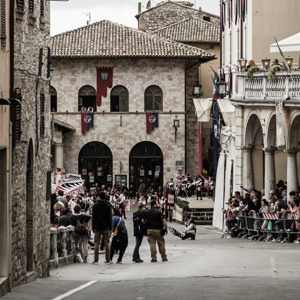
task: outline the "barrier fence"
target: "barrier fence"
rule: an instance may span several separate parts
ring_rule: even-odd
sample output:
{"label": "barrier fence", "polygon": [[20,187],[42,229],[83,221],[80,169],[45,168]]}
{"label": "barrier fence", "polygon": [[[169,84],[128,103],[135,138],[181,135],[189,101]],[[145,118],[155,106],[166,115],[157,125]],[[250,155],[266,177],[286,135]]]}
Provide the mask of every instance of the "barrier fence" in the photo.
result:
{"label": "barrier fence", "polygon": [[251,240],[255,240],[262,241],[260,240],[268,241],[270,240],[283,243],[290,242],[298,240],[298,234],[300,238],[300,225],[299,227],[300,222],[299,213],[253,213],[248,216],[244,216],[236,218],[229,219],[225,222],[228,228],[228,233],[226,233],[221,237],[232,237],[247,238]]}

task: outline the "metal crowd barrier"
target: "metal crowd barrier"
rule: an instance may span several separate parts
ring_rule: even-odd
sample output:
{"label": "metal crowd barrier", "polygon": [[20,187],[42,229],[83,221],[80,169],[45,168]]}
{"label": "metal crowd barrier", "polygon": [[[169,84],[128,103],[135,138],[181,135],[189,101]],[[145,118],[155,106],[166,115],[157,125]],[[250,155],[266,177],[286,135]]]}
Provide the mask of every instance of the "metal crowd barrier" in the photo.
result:
{"label": "metal crowd barrier", "polygon": [[246,238],[247,237],[251,240],[255,239],[259,241],[265,238],[269,235],[277,234],[279,239],[283,242],[291,242],[293,236],[300,234],[295,228],[296,222],[299,221],[299,214],[293,213],[263,213],[259,214],[253,213],[249,216],[243,216],[238,218],[238,226],[239,232],[238,237]]}

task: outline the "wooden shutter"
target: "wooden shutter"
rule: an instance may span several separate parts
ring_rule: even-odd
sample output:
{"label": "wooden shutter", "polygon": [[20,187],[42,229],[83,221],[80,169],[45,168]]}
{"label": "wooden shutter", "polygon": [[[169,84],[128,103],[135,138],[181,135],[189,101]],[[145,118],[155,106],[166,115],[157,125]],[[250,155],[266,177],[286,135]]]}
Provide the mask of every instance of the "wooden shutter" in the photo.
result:
{"label": "wooden shutter", "polygon": [[33,14],[34,12],[34,0],[29,0],[29,13]]}
{"label": "wooden shutter", "polygon": [[42,90],[40,94],[40,134],[41,138],[43,138],[45,133],[45,97],[44,90]]}
{"label": "wooden shutter", "polygon": [[44,0],[40,0],[40,17],[44,17]]}
{"label": "wooden shutter", "polygon": [[1,50],[5,51],[6,41],[6,0],[0,0],[1,2],[0,11],[1,9],[1,21],[0,25],[1,29],[0,35],[1,39]]}
{"label": "wooden shutter", "polygon": [[24,0],[16,0],[16,6],[18,11],[24,11]]}

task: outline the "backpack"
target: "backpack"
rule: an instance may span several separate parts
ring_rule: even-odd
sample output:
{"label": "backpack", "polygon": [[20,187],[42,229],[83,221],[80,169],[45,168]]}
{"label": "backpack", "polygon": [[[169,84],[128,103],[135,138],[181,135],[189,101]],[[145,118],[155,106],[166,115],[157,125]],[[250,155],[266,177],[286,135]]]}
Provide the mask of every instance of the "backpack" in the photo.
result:
{"label": "backpack", "polygon": [[82,234],[86,233],[86,227],[85,223],[81,223],[78,217],[77,219],[76,226],[75,230],[77,233]]}

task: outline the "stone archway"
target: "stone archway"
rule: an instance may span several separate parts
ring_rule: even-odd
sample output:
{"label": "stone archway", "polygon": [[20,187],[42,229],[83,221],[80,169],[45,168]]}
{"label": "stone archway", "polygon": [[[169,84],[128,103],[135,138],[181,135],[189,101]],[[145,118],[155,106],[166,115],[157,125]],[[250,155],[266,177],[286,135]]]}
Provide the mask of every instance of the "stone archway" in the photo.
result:
{"label": "stone archway", "polygon": [[244,163],[243,167],[244,169],[244,173],[243,178],[244,186],[248,188],[253,185],[259,190],[263,189],[264,185],[264,154],[263,152],[264,142],[262,126],[259,118],[257,114],[253,113],[248,119],[245,131],[245,146],[243,147],[244,153]]}
{"label": "stone archway", "polygon": [[109,147],[105,144],[101,142],[94,141],[86,144],[82,147],[79,153],[78,162],[79,166],[78,170],[82,177],[85,181],[86,186],[88,189],[94,185],[92,184],[98,183],[99,185],[112,186],[112,159],[113,161],[112,153]]}
{"label": "stone archway", "polygon": [[152,142],[148,142],[144,141],[139,143],[134,146],[130,152],[129,159],[129,164],[130,172],[129,176],[130,180],[130,184],[134,185],[136,189],[138,188],[140,179],[143,179],[145,183],[147,188],[151,186],[155,191],[159,186],[163,187],[163,155],[162,151],[159,146]]}
{"label": "stone archway", "polygon": [[34,167],[33,143],[30,139],[27,155],[27,162],[26,185],[26,248],[27,266],[26,268],[27,272],[33,271],[33,264],[34,262],[33,257],[34,239],[33,241],[34,231],[34,226],[33,222],[34,218],[34,212],[33,197],[34,199],[33,190],[33,165]]}

